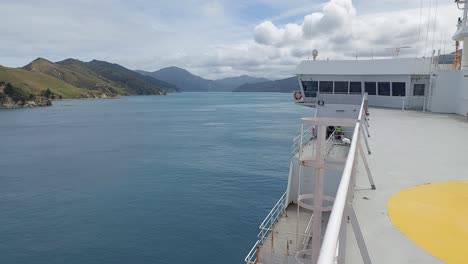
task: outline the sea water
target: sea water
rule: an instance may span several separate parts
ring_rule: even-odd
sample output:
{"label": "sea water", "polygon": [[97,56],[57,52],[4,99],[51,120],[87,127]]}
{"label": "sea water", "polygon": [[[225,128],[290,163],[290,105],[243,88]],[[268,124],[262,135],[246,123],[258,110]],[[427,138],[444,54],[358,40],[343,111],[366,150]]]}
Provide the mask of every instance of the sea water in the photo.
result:
{"label": "sea water", "polygon": [[300,117],[312,115],[312,110],[294,104],[291,95],[276,93],[183,93],[166,96],[147,96],[102,100],[70,100],[54,101],[54,107],[0,110],[0,263],[12,264],[27,263],[55,264],[152,263],[241,263],[257,238],[258,226],[286,189],[292,140],[300,131]]}

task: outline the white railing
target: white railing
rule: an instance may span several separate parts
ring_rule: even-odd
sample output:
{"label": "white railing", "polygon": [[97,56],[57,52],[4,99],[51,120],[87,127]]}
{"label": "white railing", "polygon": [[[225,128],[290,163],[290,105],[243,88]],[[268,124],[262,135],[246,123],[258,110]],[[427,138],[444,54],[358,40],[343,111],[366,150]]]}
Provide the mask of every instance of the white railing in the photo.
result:
{"label": "white railing", "polygon": [[426,104],[427,98],[424,96],[405,96],[407,97],[402,97],[402,110],[404,111],[405,109],[420,110],[426,110]]}
{"label": "white railing", "polygon": [[328,155],[333,147],[333,146],[335,142],[335,134],[336,130],[335,129],[326,141],[326,145],[325,143],[326,147],[326,155]]}
{"label": "white railing", "polygon": [[261,241],[262,242],[263,242],[268,234],[272,229],[273,226],[278,220],[284,212],[287,206],[286,203],[285,205],[286,201],[287,192],[285,192],[272,209],[261,224],[259,228],[260,228],[260,232],[258,236]]}
{"label": "white railing", "polygon": [[260,244],[261,246],[260,240],[257,240],[257,241],[248,254],[244,260],[246,264],[256,264],[257,262],[259,250]]}
{"label": "white railing", "polygon": [[285,192],[274,206],[261,224],[259,228],[260,228],[260,233],[259,231],[258,238],[259,238],[246,257],[245,262],[249,264],[256,263],[258,256],[258,250],[265,240],[268,235],[272,230],[275,223],[277,223],[279,219],[285,211],[287,206],[286,201],[287,192]]}
{"label": "white railing", "polygon": [[[355,177],[355,169],[361,125],[361,121],[364,113],[364,106],[366,98],[364,96],[360,111],[354,130],[351,144],[337,193],[334,203],[320,250],[319,257],[317,263],[320,264],[334,264],[338,255],[338,246],[341,235],[345,236],[345,230],[341,230],[342,224],[349,215],[344,213],[347,208],[349,202],[351,202],[354,191],[353,177]],[[339,248],[347,246],[339,244]]]}
{"label": "white railing", "polygon": [[[292,157],[298,153],[301,149],[303,147],[309,143],[315,136],[313,133],[313,130],[315,126],[311,126],[307,128],[303,130],[303,132],[293,139],[293,141],[291,153],[291,157]],[[302,145],[301,142],[301,137],[302,139]]]}

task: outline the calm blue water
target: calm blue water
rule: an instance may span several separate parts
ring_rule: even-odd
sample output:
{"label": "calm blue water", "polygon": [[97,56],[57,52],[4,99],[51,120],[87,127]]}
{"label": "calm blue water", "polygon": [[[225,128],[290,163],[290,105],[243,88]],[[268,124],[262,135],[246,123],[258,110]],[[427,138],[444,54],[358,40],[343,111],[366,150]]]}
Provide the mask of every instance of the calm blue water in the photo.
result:
{"label": "calm blue water", "polygon": [[259,224],[286,188],[291,140],[299,130],[300,118],[312,110],[293,105],[290,94],[212,93],[185,93],[170,96],[128,97],[112,100],[67,100],[54,102],[54,107],[47,108],[0,110],[0,263],[88,264],[95,263],[241,263],[255,241]]}

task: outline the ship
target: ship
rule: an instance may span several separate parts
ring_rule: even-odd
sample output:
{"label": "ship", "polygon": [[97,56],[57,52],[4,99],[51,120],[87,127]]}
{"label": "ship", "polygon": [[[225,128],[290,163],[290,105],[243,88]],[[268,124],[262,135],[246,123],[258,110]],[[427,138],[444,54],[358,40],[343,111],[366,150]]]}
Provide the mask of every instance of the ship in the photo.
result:
{"label": "ship", "polygon": [[[458,20],[456,31],[452,38],[458,44],[453,65],[440,65],[434,51],[430,58],[401,58],[362,60],[318,60],[318,51],[314,50],[313,59],[302,61],[295,70],[301,89],[294,94],[295,103],[311,109],[312,116],[302,118],[299,134],[293,139],[287,189],[260,225],[258,237],[245,258],[246,264],[301,263],[337,264],[353,263],[468,263],[468,229],[467,225],[468,213],[468,164],[466,154],[468,146],[468,4],[462,0],[454,1],[463,14]],[[463,41],[463,56],[459,55],[458,46]]]}

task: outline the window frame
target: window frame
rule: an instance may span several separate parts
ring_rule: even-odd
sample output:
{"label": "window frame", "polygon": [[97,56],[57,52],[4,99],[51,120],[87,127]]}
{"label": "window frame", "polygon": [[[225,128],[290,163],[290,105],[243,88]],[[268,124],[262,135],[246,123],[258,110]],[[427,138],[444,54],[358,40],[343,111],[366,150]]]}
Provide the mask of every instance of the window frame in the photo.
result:
{"label": "window frame", "polygon": [[[425,96],[426,86],[426,84],[424,83],[417,83],[413,84],[413,96],[421,96]],[[417,84],[418,86],[422,86],[423,89],[422,90],[423,94],[421,95],[417,94],[419,95],[416,95],[415,90],[416,92],[416,88]]]}
{"label": "window frame", "polygon": [[[380,96],[391,96],[391,82],[377,82],[377,95]],[[383,91],[385,90],[382,88],[388,88],[388,94],[381,93],[381,89]],[[385,87],[383,87],[383,85],[387,86]]]}
{"label": "window frame", "polygon": [[[406,95],[406,82],[392,82],[391,85],[391,96],[400,97],[405,97]],[[400,95],[395,95],[395,90],[393,90],[397,87],[395,87],[396,83],[398,85],[404,85],[401,87],[399,87],[400,89],[403,88],[402,93],[402,95],[400,92]]]}
{"label": "window frame", "polygon": [[[319,81],[319,93],[322,94],[333,94],[334,86],[334,82],[332,81]],[[322,86],[324,83],[331,84],[331,87],[329,87],[330,90],[330,88],[332,89],[328,92],[329,91],[323,92],[322,90]]]}
{"label": "window frame", "polygon": [[[301,83],[303,89],[304,95],[305,97],[309,98],[313,98],[317,97],[318,87],[318,81],[310,80],[302,80]],[[316,85],[316,90],[313,89],[314,87],[314,82]],[[309,90],[305,88],[309,88],[309,87],[313,88],[310,90]],[[311,86],[306,85],[308,84],[309,82]],[[310,95],[312,96],[307,96]]]}
{"label": "window frame", "polygon": [[[349,84],[349,94],[362,94],[362,82],[356,82],[358,81],[354,82],[350,81]],[[359,93],[357,92],[353,92],[352,89],[352,84],[359,84]]]}
{"label": "window frame", "polygon": [[[364,85],[365,93],[368,93],[368,95],[377,95],[377,82],[365,82]],[[374,87],[369,87],[373,89],[373,93],[369,93],[368,88],[369,88],[368,85],[370,84]]]}
{"label": "window frame", "polygon": [[[349,81],[334,81],[334,86],[333,93],[336,94],[349,94]],[[346,92],[338,92],[336,91],[337,87],[337,84],[342,85],[342,84],[346,84]],[[339,88],[343,88],[345,87],[341,87]]]}

